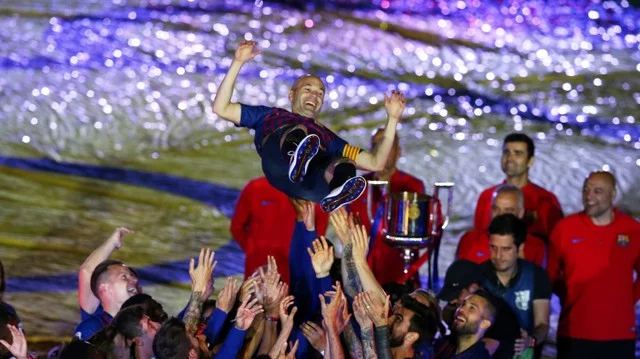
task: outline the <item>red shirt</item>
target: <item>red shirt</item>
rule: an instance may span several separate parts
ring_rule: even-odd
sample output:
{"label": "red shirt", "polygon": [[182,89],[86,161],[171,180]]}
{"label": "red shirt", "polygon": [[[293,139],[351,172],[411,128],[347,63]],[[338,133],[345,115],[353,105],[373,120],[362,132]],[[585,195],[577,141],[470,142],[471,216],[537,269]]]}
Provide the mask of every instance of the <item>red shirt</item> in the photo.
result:
{"label": "red shirt", "polygon": [[[524,198],[525,215],[524,219],[528,226],[528,232],[533,235],[547,241],[556,223],[564,217],[560,204],[554,194],[541,187],[529,182],[527,185],[521,188]],[[498,186],[496,185],[485,190],[481,193],[477,203],[474,221],[474,229],[481,230],[488,228],[491,220],[491,206],[493,193]]]}
{"label": "red shirt", "polygon": [[[382,231],[378,231],[368,257],[368,262],[371,269],[380,284],[384,284],[398,280],[403,275],[404,263],[402,256],[403,251],[389,246],[384,241]],[[373,215],[375,215],[382,196],[380,188],[368,186],[366,190],[358,200],[349,205],[350,212],[358,215],[359,220],[366,226],[368,232],[371,233],[371,223],[367,211],[367,198],[369,190],[373,190],[372,197],[373,201]],[[390,193],[405,192],[425,193],[425,188],[423,182],[419,179],[402,171],[396,170],[390,180]],[[369,173],[364,176],[367,180],[373,180],[374,173]]]}
{"label": "red shirt", "polygon": [[554,290],[560,298],[562,306],[558,329],[558,336],[590,340],[636,340],[634,307],[640,296],[640,281],[632,279],[634,270],[640,274],[640,223],[629,216],[615,210],[613,223],[605,226],[596,226],[584,212],[571,215],[558,223],[551,235],[547,270]]}
{"label": "red shirt", "polygon": [[[268,254],[275,257],[283,281],[289,283],[289,249],[296,219],[296,213],[294,208],[287,196],[270,185],[264,176],[249,182],[241,192],[231,221],[230,232],[246,254],[245,265],[245,279],[249,276],[259,267],[266,264]],[[316,204],[316,231],[320,236],[325,234],[328,222],[328,215]]]}
{"label": "red shirt", "polygon": [[[471,230],[463,235],[459,242],[456,254],[456,259],[466,259],[477,263],[481,263],[490,259],[489,233],[486,231]],[[546,253],[546,247],[543,240],[537,237],[528,234],[524,246],[524,259],[534,263],[542,267],[543,266]]]}

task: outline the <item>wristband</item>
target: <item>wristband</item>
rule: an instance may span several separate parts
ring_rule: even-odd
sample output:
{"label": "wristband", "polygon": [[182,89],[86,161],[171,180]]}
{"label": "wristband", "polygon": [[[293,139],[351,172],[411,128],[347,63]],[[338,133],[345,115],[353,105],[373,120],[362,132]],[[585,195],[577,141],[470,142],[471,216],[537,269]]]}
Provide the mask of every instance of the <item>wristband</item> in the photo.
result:
{"label": "wristband", "polygon": [[536,345],[536,339],[535,337],[531,337],[531,341],[530,348],[534,348]]}
{"label": "wristband", "polygon": [[267,321],[277,322],[278,321],[278,317],[272,316],[265,316],[264,320]]}

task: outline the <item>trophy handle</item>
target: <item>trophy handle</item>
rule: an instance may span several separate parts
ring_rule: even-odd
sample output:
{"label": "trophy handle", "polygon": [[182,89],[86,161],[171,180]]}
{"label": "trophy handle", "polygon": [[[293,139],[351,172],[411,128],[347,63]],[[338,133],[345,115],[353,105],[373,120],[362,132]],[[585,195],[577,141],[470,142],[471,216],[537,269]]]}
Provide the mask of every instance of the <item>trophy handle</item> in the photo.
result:
{"label": "trophy handle", "polygon": [[[452,203],[453,195],[453,188],[456,183],[450,182],[436,182],[434,186],[433,206],[432,211],[435,219],[432,223],[431,234],[433,235],[437,235],[438,231],[447,227],[449,223]],[[447,206],[445,214],[444,221],[440,228],[440,219],[441,213],[440,209],[441,207],[439,199],[439,191],[442,187],[448,190],[447,201]]]}
{"label": "trophy handle", "polygon": [[367,192],[367,213],[370,220],[370,224],[373,224],[374,220],[373,205],[373,193],[370,187],[381,187],[382,192],[383,196],[388,193],[389,181],[377,180],[367,180],[369,188]]}

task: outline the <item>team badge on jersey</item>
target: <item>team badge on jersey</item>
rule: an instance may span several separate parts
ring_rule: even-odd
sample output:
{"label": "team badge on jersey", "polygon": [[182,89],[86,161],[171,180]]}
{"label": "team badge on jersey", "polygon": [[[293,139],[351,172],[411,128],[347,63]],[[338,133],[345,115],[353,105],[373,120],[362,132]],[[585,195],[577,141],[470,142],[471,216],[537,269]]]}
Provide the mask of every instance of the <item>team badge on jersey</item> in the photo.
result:
{"label": "team badge on jersey", "polygon": [[630,243],[630,239],[628,235],[624,234],[619,234],[617,237],[617,244],[621,247],[627,247]]}
{"label": "team badge on jersey", "polygon": [[530,290],[524,290],[522,291],[516,291],[515,294],[516,297],[515,300],[516,307],[520,310],[527,311],[529,308],[530,294]]}

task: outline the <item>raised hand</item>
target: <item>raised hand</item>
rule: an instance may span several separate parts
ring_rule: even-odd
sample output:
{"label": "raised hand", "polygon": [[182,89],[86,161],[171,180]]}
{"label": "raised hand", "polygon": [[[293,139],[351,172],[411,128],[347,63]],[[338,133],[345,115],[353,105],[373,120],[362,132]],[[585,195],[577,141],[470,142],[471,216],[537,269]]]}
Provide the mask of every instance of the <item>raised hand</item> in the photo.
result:
{"label": "raised hand", "polygon": [[350,213],[348,214],[345,208],[342,207],[334,211],[329,214],[329,220],[336,232],[336,234],[344,246],[345,245],[350,242],[351,236],[351,231],[355,225],[354,222],[353,215]]}
{"label": "raised hand", "polygon": [[340,282],[336,282],[335,288],[336,288],[335,294],[327,295],[333,297],[328,305],[326,304],[324,296],[320,295],[321,310],[324,321],[328,327],[334,330],[339,334],[344,328],[350,316],[347,312],[345,319],[346,299],[343,294]]}
{"label": "raised hand", "polygon": [[225,285],[218,295],[216,302],[216,308],[228,314],[231,309],[232,309],[236,299],[238,292],[237,284],[237,280],[231,277],[227,277]]}
{"label": "raised hand", "polygon": [[357,225],[351,232],[351,240],[353,248],[353,260],[357,263],[362,262],[366,262],[366,258],[369,242],[369,238],[368,234],[364,225]]}
{"label": "raised hand", "polygon": [[297,221],[303,221],[304,224],[307,231],[315,231],[315,205],[313,202],[300,199],[293,198],[289,198],[295,209],[297,217]]}
{"label": "raised hand", "polygon": [[376,327],[386,326],[388,322],[388,317],[390,302],[389,297],[390,296],[386,295],[384,304],[382,303],[371,296],[370,292],[363,292],[362,296],[368,316]]}
{"label": "raised hand", "polygon": [[286,354],[287,345],[286,341],[281,347],[278,354],[277,353],[276,359],[294,359],[297,351],[299,341],[297,339],[295,343],[290,343],[291,349],[288,354],[287,352]]}
{"label": "raised hand", "polygon": [[406,104],[406,100],[404,94],[401,92],[393,89],[391,97],[385,94],[384,99],[386,112],[387,112],[388,121],[396,123],[398,122],[405,108]]}
{"label": "raised hand", "polygon": [[322,278],[326,277],[330,274],[330,270],[334,261],[334,250],[332,246],[329,246],[324,236],[321,236],[320,238],[313,241],[312,244],[313,250],[310,248],[306,248],[311,258],[312,265],[316,274],[316,278]]}
{"label": "raised hand", "polygon": [[263,52],[260,50],[254,50],[254,48],[258,43],[254,41],[242,41],[238,46],[235,52],[234,60],[239,62],[244,63],[252,59]]}
{"label": "raised hand", "polygon": [[208,248],[203,248],[200,252],[198,263],[198,266],[194,268],[194,258],[191,259],[189,272],[192,282],[192,292],[197,292],[204,293],[206,290],[214,270],[218,262],[214,262],[215,253]]}
{"label": "raised hand", "polygon": [[326,333],[322,327],[312,322],[309,321],[302,324],[301,327],[303,335],[305,336],[312,346],[315,349],[319,352],[325,351],[326,345]]}
{"label": "raised hand", "polygon": [[290,313],[287,313],[289,307],[293,304],[295,297],[293,296],[288,296],[281,301],[279,305],[279,316],[282,328],[282,330],[291,330],[293,327],[293,323],[294,317],[297,311],[297,307],[293,307]]}
{"label": "raised hand", "polygon": [[251,325],[256,315],[263,312],[263,308],[258,302],[257,298],[252,299],[249,303],[249,297],[247,297],[242,303],[240,307],[238,308],[235,320],[235,325],[237,329],[243,330],[247,330]]}
{"label": "raised hand", "polygon": [[18,359],[27,359],[27,343],[26,339],[22,330],[12,325],[7,324],[7,326],[11,333],[12,337],[12,344],[10,344],[4,340],[0,340],[0,344],[6,347],[9,352]]}
{"label": "raised hand", "polygon": [[[260,285],[257,285],[257,289],[256,293],[261,293],[262,297],[259,297],[266,312],[277,316],[279,302],[282,298],[281,293],[286,288],[282,288],[284,284],[280,282],[280,275],[278,272],[277,264],[274,257],[268,255],[268,264],[266,274],[262,268],[259,269]],[[288,293],[288,287],[286,289]]]}
{"label": "raised hand", "polygon": [[126,228],[122,227],[117,227],[108,239],[109,242],[112,243],[113,247],[117,249],[121,248],[122,244],[122,238],[126,235],[130,234],[134,234],[134,232]]}
{"label": "raised hand", "polygon": [[373,328],[373,323],[369,317],[366,308],[366,304],[364,301],[364,292],[359,294],[354,298],[353,305],[353,310],[355,318],[361,328]]}

